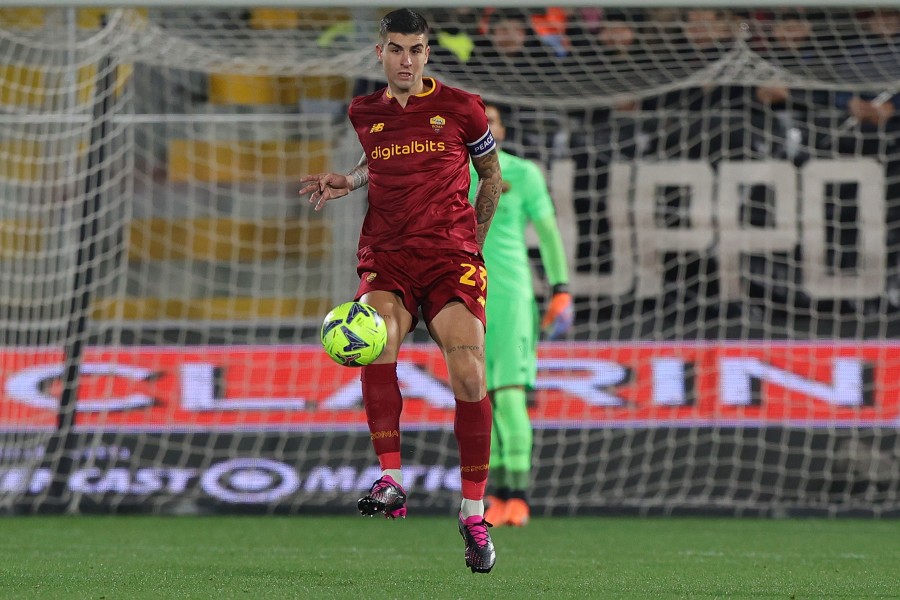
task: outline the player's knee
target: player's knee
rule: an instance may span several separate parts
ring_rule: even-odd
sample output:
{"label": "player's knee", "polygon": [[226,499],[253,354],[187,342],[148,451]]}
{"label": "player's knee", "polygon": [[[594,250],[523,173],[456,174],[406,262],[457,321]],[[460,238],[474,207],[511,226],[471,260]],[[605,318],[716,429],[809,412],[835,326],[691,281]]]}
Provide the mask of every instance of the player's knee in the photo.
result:
{"label": "player's knee", "polygon": [[462,401],[468,401],[472,402],[481,400],[486,394],[484,377],[483,372],[468,372],[457,375],[452,383],[455,396]]}

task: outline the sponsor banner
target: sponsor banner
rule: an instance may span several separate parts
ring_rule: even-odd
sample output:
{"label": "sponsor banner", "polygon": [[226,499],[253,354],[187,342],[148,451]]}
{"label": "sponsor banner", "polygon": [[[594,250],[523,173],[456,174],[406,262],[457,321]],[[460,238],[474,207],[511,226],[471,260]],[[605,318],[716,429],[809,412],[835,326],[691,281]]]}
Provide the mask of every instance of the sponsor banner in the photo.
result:
{"label": "sponsor banner", "polygon": [[[536,427],[672,426],[789,424],[809,426],[852,426],[900,423],[900,343],[842,343],[749,342],[745,343],[585,343],[543,344],[539,352],[539,371],[531,414]],[[86,352],[81,370],[76,423],[79,428],[94,430],[286,430],[366,430],[358,370],[339,366],[326,357],[317,345],[288,346],[90,348]],[[8,430],[49,430],[55,427],[64,366],[63,353],[54,350],[0,348],[0,428]],[[452,428],[454,400],[441,354],[433,344],[405,347],[398,364],[398,376],[404,397],[404,428]]]}
{"label": "sponsor banner", "polygon": [[[895,214],[884,211],[887,181],[884,165],[871,156],[833,158],[806,157],[800,167],[784,159],[750,160],[618,160],[607,164],[605,200],[595,204],[604,216],[593,216],[604,231],[563,237],[570,254],[582,264],[604,264],[604,270],[576,271],[568,284],[576,296],[663,300],[665,288],[675,279],[698,296],[726,302],[743,302],[763,292],[767,300],[793,313],[793,307],[809,302],[875,299],[884,296],[886,287],[896,290],[893,239],[888,233],[897,227]],[[584,176],[570,159],[555,161],[551,170],[551,186],[563,194],[579,188],[576,179]],[[669,253],[699,257],[705,273],[691,282],[665,262]],[[562,231],[579,232],[584,214],[567,206],[558,214]],[[833,211],[834,192],[829,189],[838,180],[853,187],[853,199],[841,197],[846,207]],[[661,223],[658,202],[659,190],[669,190],[666,203],[673,217]],[[609,254],[600,262],[585,249],[595,249],[599,234]],[[674,302],[667,311],[689,320],[687,306]],[[789,267],[775,268],[780,253],[792,256]],[[887,319],[892,303],[880,303],[879,318]],[[857,236],[833,236],[832,229],[856,230]],[[827,308],[816,314],[816,323],[831,320]],[[633,129],[626,140],[621,141],[622,146],[632,145]],[[761,282],[770,289],[750,291]],[[765,189],[765,200],[754,195]],[[804,326],[791,318],[791,327]],[[852,321],[862,318],[861,308]],[[681,260],[676,269],[686,269]],[[718,285],[706,285],[712,278]]]}
{"label": "sponsor banner", "polygon": [[[55,482],[62,482],[62,494],[78,494],[81,509],[136,509],[146,511],[226,510],[236,507],[262,507],[290,511],[329,509],[333,512],[355,512],[356,500],[382,475],[367,434],[322,432],[296,435],[260,432],[239,434],[202,433],[82,434],[76,445],[79,449],[68,452],[72,467],[65,473],[58,473],[59,464],[39,445],[18,441],[30,449],[0,467],[0,497],[17,496],[20,507],[46,507],[56,499],[46,498]],[[421,431],[411,433],[405,443],[446,448],[444,452],[428,456],[434,462],[422,465],[410,459],[404,466],[404,484],[417,491],[420,506],[457,504],[461,481],[455,448],[449,432]]]}
{"label": "sponsor banner", "polygon": [[[896,428],[795,429],[779,427],[753,428],[658,428],[638,429],[542,429],[535,432],[534,483],[529,497],[536,515],[632,511],[639,514],[746,514],[900,515],[896,502],[881,501],[898,486],[895,451],[899,441]],[[18,438],[25,454],[0,466],[0,495],[22,512],[32,513],[62,507],[87,512],[151,512],[189,514],[209,512],[305,513],[356,514],[356,502],[381,474],[366,433],[302,432],[85,434],[70,455],[71,468],[60,470],[61,462],[37,449],[42,447]],[[451,431],[412,431],[404,436],[404,484],[411,497],[410,510],[417,514],[457,512],[462,481]]]}

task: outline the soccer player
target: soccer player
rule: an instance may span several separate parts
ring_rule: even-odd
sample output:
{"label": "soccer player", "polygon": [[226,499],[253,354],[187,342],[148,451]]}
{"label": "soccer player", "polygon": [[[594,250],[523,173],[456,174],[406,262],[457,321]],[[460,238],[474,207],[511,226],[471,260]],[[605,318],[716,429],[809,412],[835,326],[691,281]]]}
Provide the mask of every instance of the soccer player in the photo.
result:
{"label": "soccer player", "polygon": [[[526,227],[530,222],[538,236],[543,267],[552,289],[552,297],[540,325],[547,339],[554,339],[566,333],[573,324],[572,298],[567,289],[568,269],[554,208],[544,176],[538,166],[532,162],[499,150],[498,155],[503,178],[503,194],[483,251],[491,279],[491,293],[486,307],[489,326],[486,333],[487,386],[493,406],[493,420],[490,469],[490,479],[493,495],[488,497],[486,520],[495,525],[525,526],[531,518],[527,495],[532,471],[532,429],[527,407],[527,391],[534,388],[536,376],[536,347],[538,339],[538,308],[535,298],[525,238]],[[489,103],[486,107],[486,116],[496,143],[500,145],[506,136],[499,109]],[[471,191],[474,200],[475,187]]]}
{"label": "soccer player", "polygon": [[[484,496],[489,467],[492,414],[486,390],[484,354],[486,275],[481,250],[498,203],[502,182],[497,152],[480,97],[422,75],[429,56],[428,24],[420,14],[405,8],[388,13],[381,21],[379,41],[375,47],[377,59],[382,63],[387,87],[352,101],[348,113],[364,151],[359,164],[347,174],[323,173],[302,177],[301,195],[310,193],[309,201],[318,211],[328,203],[368,184],[368,207],[360,235],[357,271],[361,279],[356,298],[374,307],[385,320],[389,337],[384,351],[374,363],[361,368],[363,401],[373,445],[383,473],[357,505],[362,515],[384,514],[387,518],[406,517],[406,493],[402,484],[400,426],[402,400],[395,367],[403,339],[416,326],[419,311],[447,363],[449,382],[456,399],[454,433],[458,443],[462,489],[458,528],[465,542],[465,562],[473,572],[489,572],[495,563],[495,551],[484,516]],[[474,207],[468,199],[470,157],[479,179]]]}

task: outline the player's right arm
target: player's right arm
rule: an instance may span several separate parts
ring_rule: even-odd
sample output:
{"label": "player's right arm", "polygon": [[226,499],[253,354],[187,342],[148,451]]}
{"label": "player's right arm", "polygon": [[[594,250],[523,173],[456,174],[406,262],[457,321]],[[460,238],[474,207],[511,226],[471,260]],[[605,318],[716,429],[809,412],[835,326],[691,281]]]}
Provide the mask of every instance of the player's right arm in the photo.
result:
{"label": "player's right arm", "polygon": [[298,190],[300,196],[310,193],[309,203],[313,204],[316,211],[321,210],[327,202],[347,195],[351,192],[368,184],[369,176],[367,157],[363,154],[358,164],[347,175],[336,173],[320,173],[301,177],[300,182],[309,184]]}

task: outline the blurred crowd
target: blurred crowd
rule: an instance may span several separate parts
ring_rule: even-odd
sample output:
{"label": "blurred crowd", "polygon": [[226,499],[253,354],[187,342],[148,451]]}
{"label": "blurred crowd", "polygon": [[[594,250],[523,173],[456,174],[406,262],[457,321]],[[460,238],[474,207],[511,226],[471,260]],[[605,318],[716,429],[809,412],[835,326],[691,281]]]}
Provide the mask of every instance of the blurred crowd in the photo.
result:
{"label": "blurred crowd", "polygon": [[[792,100],[788,82],[792,74],[810,80],[852,84],[882,81],[895,86],[900,79],[900,9],[878,9],[840,12],[787,9],[772,11],[735,11],[706,8],[609,10],[596,8],[496,9],[457,8],[432,10],[429,16],[435,28],[431,45],[436,69],[454,73],[475,73],[510,84],[513,78],[533,87],[545,82],[558,86],[585,84],[592,78],[604,84],[597,90],[626,95],[630,88],[638,91],[689,76],[733,50],[737,40],[768,62],[781,81],[779,85],[761,86],[754,92],[754,100],[766,105],[780,106]],[[900,104],[900,94],[854,95],[847,92],[830,100],[860,123],[883,124]],[[639,108],[626,99],[617,108]]]}
{"label": "blurred crowd", "polygon": [[[545,87],[551,113],[556,96],[561,126],[578,135],[592,136],[586,146],[615,148],[625,160],[649,156],[718,160],[729,158],[788,158],[798,164],[817,153],[879,156],[893,173],[900,174],[897,141],[900,119],[900,9],[736,11],[707,8],[610,10],[596,8],[496,9],[456,8],[434,10],[428,15],[435,30],[432,36],[432,69],[478,89],[500,88],[507,97],[536,96]],[[567,110],[566,89],[583,98],[595,89],[597,101],[591,109]],[[731,74],[713,70],[736,69]]]}

